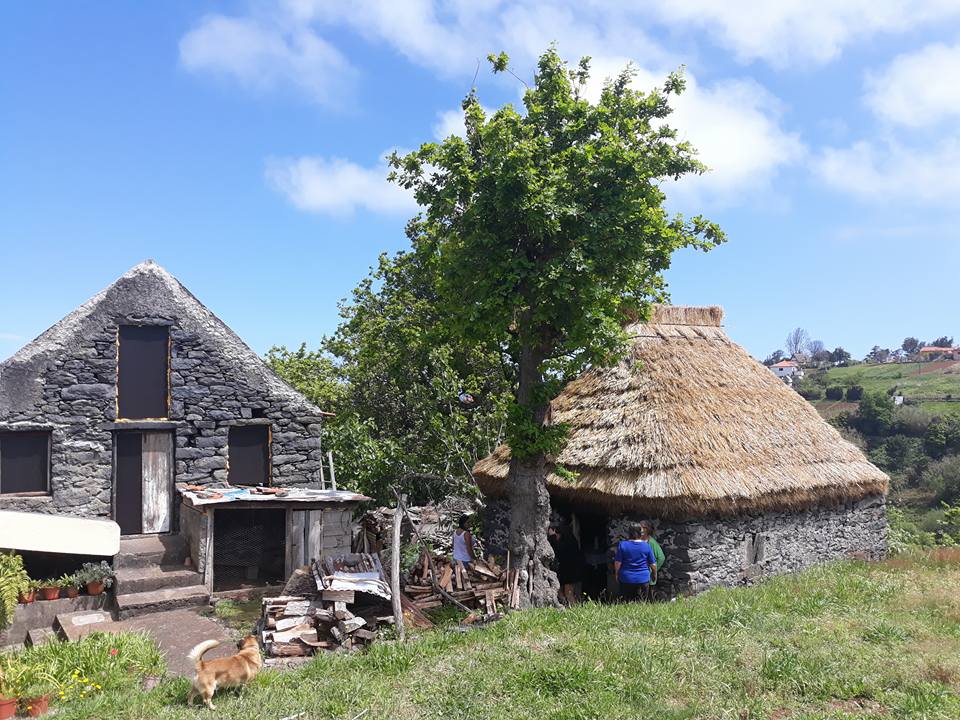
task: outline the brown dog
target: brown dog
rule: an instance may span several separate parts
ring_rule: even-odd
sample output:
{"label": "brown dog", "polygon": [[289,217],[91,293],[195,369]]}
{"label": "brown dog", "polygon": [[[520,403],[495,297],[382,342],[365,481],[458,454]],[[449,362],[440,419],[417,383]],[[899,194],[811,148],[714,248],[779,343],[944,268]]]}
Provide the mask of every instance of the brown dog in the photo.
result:
{"label": "brown dog", "polygon": [[206,661],[202,659],[203,654],[220,644],[217,640],[205,641],[195,646],[188,655],[188,659],[195,661],[196,675],[187,699],[188,705],[193,706],[195,696],[199,695],[209,709],[216,710],[211,699],[218,688],[249,684],[262,668],[262,660],[256,636],[247,636],[238,642],[239,652],[233,656]]}

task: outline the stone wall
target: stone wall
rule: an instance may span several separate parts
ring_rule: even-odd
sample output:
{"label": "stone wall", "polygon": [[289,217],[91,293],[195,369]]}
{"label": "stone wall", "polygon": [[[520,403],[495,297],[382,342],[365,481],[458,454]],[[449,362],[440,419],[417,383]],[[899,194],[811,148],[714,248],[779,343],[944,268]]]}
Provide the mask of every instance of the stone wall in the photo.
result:
{"label": "stone wall", "polygon": [[[137,287],[124,292],[111,288],[95,310],[66,330],[47,348],[32,347],[60,329],[58,325],[2,366],[0,390],[0,430],[47,430],[52,432],[50,494],[44,497],[0,497],[0,509],[30,511],[90,517],[110,517],[112,496],[113,423],[116,419],[117,338],[119,324],[168,324],[171,336],[169,425],[176,433],[175,481],[201,484],[228,479],[228,429],[236,424],[269,424],[272,429],[272,480],[275,485],[304,484],[318,479],[323,458],[320,439],[322,419],[318,410],[273,375],[239,339],[190,296],[196,307],[180,313],[182,298],[170,298],[171,290],[165,285],[152,294]],[[146,305],[158,310],[153,314],[134,311]]]}
{"label": "stone wall", "polygon": [[[747,514],[731,518],[704,519],[670,522],[637,516],[622,516],[609,519],[608,528],[611,549],[626,536],[628,525],[641,519],[651,519],[667,559],[657,587],[667,595],[701,592],[711,587],[746,584],[763,577],[795,571],[820,563],[847,557],[860,557],[871,560],[882,559],[887,553],[887,526],[885,500],[883,496],[871,496],[857,502],[793,511]],[[505,500],[489,500],[484,511],[485,542],[497,552],[505,552],[509,524],[509,506]]]}

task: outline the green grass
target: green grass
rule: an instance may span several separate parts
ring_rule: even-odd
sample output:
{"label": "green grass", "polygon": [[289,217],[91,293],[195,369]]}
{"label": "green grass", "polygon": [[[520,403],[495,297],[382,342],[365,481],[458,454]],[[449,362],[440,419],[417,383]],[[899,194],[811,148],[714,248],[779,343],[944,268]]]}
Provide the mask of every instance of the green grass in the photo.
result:
{"label": "green grass", "polygon": [[260,594],[245,600],[236,600],[226,599],[218,601],[214,607],[213,614],[219,621],[235,632],[238,636],[247,635],[253,632],[256,623],[260,617],[262,604]]}
{"label": "green grass", "polygon": [[[942,397],[950,394],[954,397],[960,397],[960,364],[930,363],[906,363],[902,364],[864,365],[832,368],[826,370],[825,386],[859,384],[869,391],[887,392],[895,386],[905,398],[920,396],[935,396]],[[960,410],[960,403],[935,403],[945,410]]]}
{"label": "green grass", "polygon": [[[841,562],[747,588],[712,591],[690,599],[655,605],[583,606],[567,611],[542,610],[513,614],[497,623],[464,632],[440,628],[405,643],[380,642],[361,654],[324,654],[299,671],[264,671],[248,689],[218,694],[216,718],[279,718],[305,712],[304,718],[370,718],[519,719],[543,720],[664,718],[744,719],[885,718],[948,719],[960,716],[960,553],[938,552],[875,564]],[[60,708],[58,720],[86,718],[161,719],[207,717],[207,711],[185,707],[187,680],[172,680],[147,693],[128,688],[106,691]]]}

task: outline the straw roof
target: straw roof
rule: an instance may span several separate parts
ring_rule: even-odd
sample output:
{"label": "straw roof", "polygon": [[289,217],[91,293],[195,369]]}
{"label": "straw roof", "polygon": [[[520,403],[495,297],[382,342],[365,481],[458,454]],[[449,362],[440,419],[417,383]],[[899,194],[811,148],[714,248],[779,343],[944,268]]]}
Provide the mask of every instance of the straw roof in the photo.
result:
{"label": "straw roof", "polygon": [[[723,311],[718,307],[699,308],[656,306],[649,321],[627,326],[634,343],[627,357],[614,367],[589,371],[567,385],[551,405],[553,422],[570,424],[568,442],[555,461],[578,476],[570,481],[550,471],[547,480],[551,494],[616,510],[644,512],[659,516],[683,516],[800,508],[860,499],[887,492],[888,478],[817,414],[815,409],[727,336],[721,327]],[[489,496],[506,495],[510,452],[504,445],[475,465],[474,474],[482,491]]]}

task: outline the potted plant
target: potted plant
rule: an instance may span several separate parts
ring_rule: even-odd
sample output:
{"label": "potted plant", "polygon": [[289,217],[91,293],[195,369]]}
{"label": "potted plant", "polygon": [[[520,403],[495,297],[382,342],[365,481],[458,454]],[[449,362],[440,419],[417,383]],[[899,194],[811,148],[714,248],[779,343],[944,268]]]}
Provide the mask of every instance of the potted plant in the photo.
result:
{"label": "potted plant", "polygon": [[30,717],[38,717],[47,713],[51,695],[58,687],[56,680],[39,665],[25,666],[18,679],[18,686],[17,693],[21,712]]}
{"label": "potted plant", "polygon": [[63,594],[64,594],[69,598],[76,598],[79,594],[80,583],[78,581],[76,574],[65,574],[58,579],[58,583]]}
{"label": "potted plant", "polygon": [[0,630],[12,622],[17,603],[21,595],[28,596],[30,579],[24,568],[22,556],[12,553],[0,553]]}
{"label": "potted plant", "polygon": [[86,585],[87,591],[90,595],[98,595],[112,586],[114,577],[114,572],[111,566],[105,560],[98,563],[84,563],[81,568],[78,574],[78,581]]}
{"label": "potted plant", "polygon": [[17,707],[17,688],[22,669],[14,666],[12,661],[8,660],[4,663],[0,657],[0,720],[7,720],[14,717]]}
{"label": "potted plant", "polygon": [[39,591],[40,599],[45,600],[55,600],[59,598],[60,594],[60,589],[59,582],[57,579],[49,578],[39,582]]}

